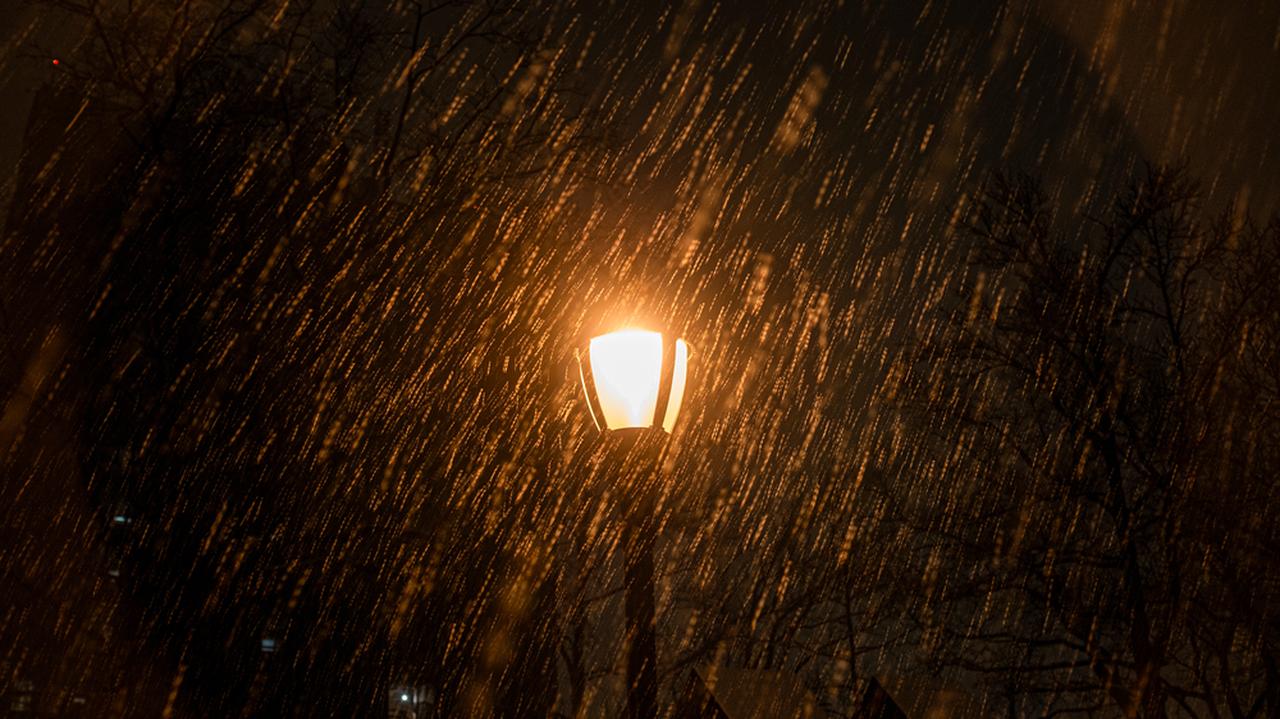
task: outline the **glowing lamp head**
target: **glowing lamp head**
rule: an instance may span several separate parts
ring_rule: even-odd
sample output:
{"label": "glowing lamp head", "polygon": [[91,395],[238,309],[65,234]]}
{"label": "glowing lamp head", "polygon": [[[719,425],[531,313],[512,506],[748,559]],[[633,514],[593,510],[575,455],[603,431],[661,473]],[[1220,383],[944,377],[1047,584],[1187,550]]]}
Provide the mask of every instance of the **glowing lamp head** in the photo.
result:
{"label": "glowing lamp head", "polygon": [[683,339],[674,339],[657,332],[639,329],[627,329],[594,337],[589,341],[585,354],[579,353],[580,374],[591,412],[597,426],[601,431],[651,427],[671,433],[680,410],[686,383],[689,348]]}

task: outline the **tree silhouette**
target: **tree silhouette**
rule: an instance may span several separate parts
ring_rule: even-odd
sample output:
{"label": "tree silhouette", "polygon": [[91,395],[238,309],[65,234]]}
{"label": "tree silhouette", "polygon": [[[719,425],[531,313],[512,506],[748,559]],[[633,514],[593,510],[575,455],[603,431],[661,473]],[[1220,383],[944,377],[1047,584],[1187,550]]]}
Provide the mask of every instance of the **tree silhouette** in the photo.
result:
{"label": "tree silhouette", "polygon": [[[35,149],[12,225],[15,295],[58,297],[45,320],[66,332],[71,376],[58,390],[76,425],[81,476],[102,517],[127,507],[130,520],[120,578],[142,652],[164,657],[158,681],[183,685],[177,708],[204,714],[385,715],[389,688],[404,684],[431,690],[432,710],[546,714],[555,694],[550,572],[534,537],[547,523],[537,505],[509,501],[519,488],[548,487],[539,436],[510,416],[512,398],[543,389],[502,361],[514,340],[493,327],[494,286],[519,280],[502,266],[521,250],[511,233],[494,232],[498,208],[516,214],[546,204],[530,185],[553,191],[548,175],[570,178],[573,153],[589,144],[580,97],[554,63],[557,18],[504,1],[354,3],[193,0],[167,4],[56,0],[49,8],[84,28],[82,49],[66,56],[40,111],[59,132]],[[73,249],[52,265],[39,261],[50,243]],[[543,403],[526,395],[526,414]],[[488,458],[506,456],[494,474]],[[463,446],[488,452],[458,456]]]}
{"label": "tree silhouette", "polygon": [[1010,695],[1012,713],[1116,712],[1127,716],[1275,716],[1276,583],[1274,465],[1277,446],[1275,359],[1278,319],[1274,281],[1279,237],[1275,223],[1261,229],[1239,216],[1203,221],[1196,188],[1180,171],[1152,167],[1097,218],[1055,218],[1049,199],[1032,178],[999,176],[960,211],[955,238],[969,266],[937,313],[940,340],[925,343],[904,380],[922,413],[917,416],[935,440],[910,463],[933,486],[905,506],[915,528],[920,572],[935,590],[916,607],[928,650],[936,664],[971,670]]}

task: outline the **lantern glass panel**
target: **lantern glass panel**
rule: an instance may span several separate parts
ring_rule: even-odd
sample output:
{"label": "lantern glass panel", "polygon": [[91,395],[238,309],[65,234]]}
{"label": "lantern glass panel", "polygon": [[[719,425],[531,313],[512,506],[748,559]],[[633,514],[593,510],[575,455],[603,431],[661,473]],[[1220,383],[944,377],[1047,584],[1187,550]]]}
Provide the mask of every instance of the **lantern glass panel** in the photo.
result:
{"label": "lantern glass panel", "polygon": [[644,330],[624,330],[592,338],[589,347],[589,361],[605,426],[612,430],[651,426],[661,377],[662,349],[662,337],[660,333]]}
{"label": "lantern glass panel", "polygon": [[675,422],[681,407],[686,384],[689,350],[688,345],[681,339],[676,339],[675,354],[671,389],[666,412],[663,421],[663,427],[668,434],[673,431]]}

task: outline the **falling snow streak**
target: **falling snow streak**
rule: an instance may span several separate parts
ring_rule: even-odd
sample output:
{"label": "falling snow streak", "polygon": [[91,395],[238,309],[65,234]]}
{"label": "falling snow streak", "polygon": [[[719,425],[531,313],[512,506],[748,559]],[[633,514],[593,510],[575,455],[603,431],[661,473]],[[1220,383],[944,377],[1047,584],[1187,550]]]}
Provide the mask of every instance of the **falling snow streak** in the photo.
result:
{"label": "falling snow streak", "polygon": [[690,391],[660,467],[657,507],[644,528],[656,537],[660,703],[675,707],[698,672],[752,670],[759,685],[789,676],[827,716],[853,716],[877,685],[922,715],[931,700],[956,715],[1270,716],[1280,707],[1276,514],[1277,256],[1277,9],[1259,1],[1227,7],[857,1],[812,3],[237,0],[39,0],[14,11],[0,38],[4,230],[0,245],[0,504],[0,695],[12,710],[100,716],[618,716],[625,693],[622,534],[627,482],[606,472],[572,358],[586,334],[626,323],[676,327],[692,346]]}

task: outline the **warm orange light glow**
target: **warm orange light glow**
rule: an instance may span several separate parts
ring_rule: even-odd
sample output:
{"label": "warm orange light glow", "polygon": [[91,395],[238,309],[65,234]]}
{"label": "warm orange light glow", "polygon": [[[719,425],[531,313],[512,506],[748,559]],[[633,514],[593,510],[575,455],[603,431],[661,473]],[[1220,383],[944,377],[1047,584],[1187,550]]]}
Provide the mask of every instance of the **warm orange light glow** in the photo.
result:
{"label": "warm orange light glow", "polygon": [[[662,378],[663,337],[660,333],[641,329],[626,329],[592,338],[589,344],[588,357],[601,412],[604,426],[611,430],[652,426]],[[688,346],[683,340],[677,339],[670,394],[661,427],[671,433],[682,402],[688,364]]]}

